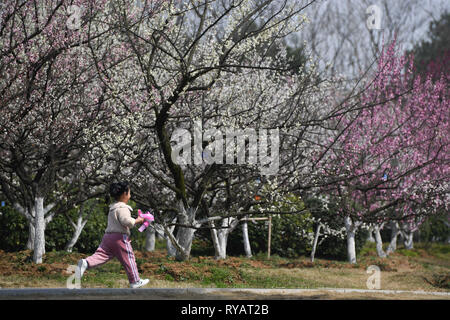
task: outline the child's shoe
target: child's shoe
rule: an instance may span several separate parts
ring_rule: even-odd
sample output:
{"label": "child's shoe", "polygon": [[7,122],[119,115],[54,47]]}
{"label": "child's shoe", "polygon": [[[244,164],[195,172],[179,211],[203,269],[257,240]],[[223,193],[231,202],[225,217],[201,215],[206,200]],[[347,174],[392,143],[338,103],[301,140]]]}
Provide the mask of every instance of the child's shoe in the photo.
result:
{"label": "child's shoe", "polygon": [[80,280],[83,275],[88,266],[88,264],[86,260],[85,259],[81,259],[78,261],[78,265],[76,270],[75,275]]}
{"label": "child's shoe", "polygon": [[141,279],[137,282],[133,283],[130,284],[130,288],[138,288],[146,285],[149,281],[149,279]]}

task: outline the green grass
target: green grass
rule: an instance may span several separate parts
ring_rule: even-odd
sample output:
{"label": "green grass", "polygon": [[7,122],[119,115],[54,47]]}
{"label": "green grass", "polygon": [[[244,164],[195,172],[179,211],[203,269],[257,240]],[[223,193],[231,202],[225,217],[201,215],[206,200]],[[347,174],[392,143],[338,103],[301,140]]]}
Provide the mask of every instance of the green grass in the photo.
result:
{"label": "green grass", "polygon": [[245,281],[236,287],[264,288],[316,288],[321,285],[319,282],[312,280],[303,278],[297,275],[291,275],[282,273],[280,274],[268,274],[265,272],[260,272],[249,269],[245,269],[247,270],[241,272],[241,277]]}
{"label": "green grass", "polygon": [[234,280],[233,274],[232,273],[229,269],[225,268],[217,267],[212,267],[208,269],[211,274],[212,275],[204,277],[202,281],[202,284],[207,285],[213,284],[217,287],[220,288],[226,288],[233,284]]}
{"label": "green grass", "polygon": [[404,256],[409,257],[416,257],[420,256],[416,249],[409,249],[411,250],[403,249],[398,249],[397,252],[398,253]]}
{"label": "green grass", "polygon": [[[415,244],[414,250],[406,250],[400,246],[396,253],[383,259],[376,256],[375,246],[369,243],[358,255],[358,264],[350,265],[344,261],[318,259],[312,264],[307,257],[290,259],[274,255],[268,260],[266,253],[257,254],[251,258],[242,257],[232,257],[218,261],[209,256],[193,256],[189,261],[181,262],[167,257],[165,249],[158,249],[153,253],[144,253],[136,252],[136,259],[140,275],[151,280],[149,287],[207,287],[230,288],[320,288],[324,287],[347,288],[366,288],[367,275],[366,270],[369,265],[378,265],[382,272],[382,289],[409,290],[449,290],[448,278],[450,266],[450,250],[448,245],[432,244],[427,247],[421,244]],[[0,253],[0,287],[65,287],[69,275],[65,271],[69,265],[75,265],[79,258],[87,256],[79,253],[51,252],[46,253],[43,265],[35,265],[31,263],[29,251],[9,254]],[[82,280],[82,287],[128,287],[128,281],[124,269],[116,259],[103,265],[87,271]]]}
{"label": "green grass", "polygon": [[428,250],[429,253],[437,258],[442,259],[449,259],[450,255],[450,245],[442,244],[433,244]]}
{"label": "green grass", "polygon": [[375,243],[367,242],[366,241],[366,245],[360,250],[359,255],[361,257],[369,256],[374,252],[376,251],[376,245]]}

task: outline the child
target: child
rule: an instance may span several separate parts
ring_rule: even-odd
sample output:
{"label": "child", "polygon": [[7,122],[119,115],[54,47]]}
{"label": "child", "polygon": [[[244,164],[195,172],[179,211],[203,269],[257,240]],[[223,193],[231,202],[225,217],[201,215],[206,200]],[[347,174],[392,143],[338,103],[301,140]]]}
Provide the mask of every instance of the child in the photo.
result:
{"label": "child", "polygon": [[145,220],[139,216],[137,219],[131,217],[132,208],[126,204],[130,198],[130,185],[126,182],[114,183],[110,185],[110,195],[117,201],[110,206],[108,217],[108,224],[103,237],[101,244],[93,255],[85,259],[79,260],[75,276],[80,279],[86,269],[93,268],[101,265],[116,257],[124,267],[130,283],[130,288],[138,288],[145,285],[150,281],[147,279],[140,279],[136,265],[135,258],[129,237],[131,233],[129,229],[133,227],[137,224],[142,224]]}

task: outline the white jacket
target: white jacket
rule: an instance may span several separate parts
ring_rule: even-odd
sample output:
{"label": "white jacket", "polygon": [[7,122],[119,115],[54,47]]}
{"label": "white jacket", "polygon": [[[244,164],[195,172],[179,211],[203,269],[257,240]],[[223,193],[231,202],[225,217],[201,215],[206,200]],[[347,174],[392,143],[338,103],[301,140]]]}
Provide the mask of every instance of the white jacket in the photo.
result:
{"label": "white jacket", "polygon": [[116,202],[110,205],[108,217],[108,223],[107,227],[105,231],[107,233],[120,233],[130,235],[130,228],[134,227],[135,223],[135,219],[131,217],[131,212],[133,209],[129,206],[123,202]]}

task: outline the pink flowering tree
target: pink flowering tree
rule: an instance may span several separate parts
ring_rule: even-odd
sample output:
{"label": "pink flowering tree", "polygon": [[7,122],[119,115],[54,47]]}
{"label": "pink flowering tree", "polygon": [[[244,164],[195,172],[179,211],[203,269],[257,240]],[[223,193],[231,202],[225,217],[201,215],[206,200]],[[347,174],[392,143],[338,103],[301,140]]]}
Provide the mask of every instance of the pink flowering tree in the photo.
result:
{"label": "pink flowering tree", "polygon": [[[339,215],[343,216],[347,232],[348,254],[349,262],[356,263],[355,244],[355,232],[362,223],[372,223],[376,231],[388,221],[401,221],[412,231],[431,214],[442,208],[448,209],[449,153],[449,105],[447,85],[448,75],[442,75],[438,80],[433,82],[430,75],[427,79],[414,78],[412,59],[406,56],[399,56],[394,42],[382,50],[378,63],[378,70],[365,90],[355,104],[359,107],[338,117],[336,135],[331,138],[325,152],[319,153],[316,159],[321,174],[329,179],[321,186],[340,203]],[[379,242],[378,248],[379,254],[384,256]]]}

